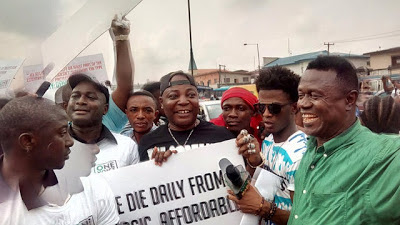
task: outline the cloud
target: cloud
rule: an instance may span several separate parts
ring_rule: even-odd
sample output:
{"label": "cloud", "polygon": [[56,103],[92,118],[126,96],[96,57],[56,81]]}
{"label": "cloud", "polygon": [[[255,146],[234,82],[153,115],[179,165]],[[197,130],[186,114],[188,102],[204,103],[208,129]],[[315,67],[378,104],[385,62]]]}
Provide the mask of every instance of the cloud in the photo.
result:
{"label": "cloud", "polygon": [[21,0],[17,1],[11,0],[3,0],[2,6],[6,5],[8,7],[0,7],[0,29],[29,36],[40,37],[45,37],[55,31],[60,22],[58,18],[57,13],[59,11],[60,3],[59,1],[51,0],[37,0],[33,1],[29,0]]}

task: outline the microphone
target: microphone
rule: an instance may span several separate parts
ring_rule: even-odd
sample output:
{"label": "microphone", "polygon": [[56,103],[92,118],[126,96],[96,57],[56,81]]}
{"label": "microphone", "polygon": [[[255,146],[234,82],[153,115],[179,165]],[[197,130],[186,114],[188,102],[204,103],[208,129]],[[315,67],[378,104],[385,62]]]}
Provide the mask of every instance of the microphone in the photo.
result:
{"label": "microphone", "polygon": [[[38,97],[42,97],[49,88],[51,84],[49,81],[45,80],[41,85],[36,92],[36,94]],[[51,62],[43,69],[42,73],[44,78],[46,78],[49,73],[53,70],[55,65],[53,64],[55,63]]]}
{"label": "microphone", "polygon": [[36,92],[37,96],[39,97],[43,97],[43,96],[48,89],[50,87],[51,83],[47,81],[44,81],[41,85]]}
{"label": "microphone", "polygon": [[244,166],[239,165],[235,167],[228,159],[224,158],[222,158],[219,162],[219,166],[223,174],[224,179],[227,184],[237,197],[240,200],[243,195],[243,194],[247,188],[247,187],[251,182],[251,178],[249,174],[243,167]]}

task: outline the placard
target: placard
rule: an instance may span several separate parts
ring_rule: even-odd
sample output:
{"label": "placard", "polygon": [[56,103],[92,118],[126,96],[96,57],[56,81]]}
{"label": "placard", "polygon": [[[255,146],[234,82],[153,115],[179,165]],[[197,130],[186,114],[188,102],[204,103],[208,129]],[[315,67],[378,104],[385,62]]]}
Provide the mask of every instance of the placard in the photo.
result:
{"label": "placard", "polygon": [[12,60],[0,60],[0,95],[6,95],[6,92],[10,85],[14,77],[22,64],[24,60],[19,59],[16,59]]}
{"label": "placard", "polygon": [[227,224],[232,225],[239,224],[243,214],[239,211],[234,203],[227,199],[227,188],[218,165],[220,159],[227,158],[235,165],[244,165],[243,157],[239,155],[234,139],[227,141],[210,145],[189,151],[173,155],[161,167],[154,165],[154,160],[126,167],[101,174],[109,183],[114,193],[120,218],[120,224],[140,224],[144,225],[175,224],[185,224],[206,225]]}
{"label": "placard", "polygon": [[[104,59],[102,54],[94,54],[96,55],[91,55],[79,57],[76,58],[72,61],[64,68],[63,68],[51,82],[51,85],[49,89],[57,89],[62,86],[65,85],[70,75],[81,72],[89,75],[96,78],[99,82],[104,83],[108,78],[106,69]],[[40,85],[45,79],[42,73],[43,65],[34,65],[32,66],[25,66],[23,69],[24,79],[25,85],[25,89],[34,93]]]}

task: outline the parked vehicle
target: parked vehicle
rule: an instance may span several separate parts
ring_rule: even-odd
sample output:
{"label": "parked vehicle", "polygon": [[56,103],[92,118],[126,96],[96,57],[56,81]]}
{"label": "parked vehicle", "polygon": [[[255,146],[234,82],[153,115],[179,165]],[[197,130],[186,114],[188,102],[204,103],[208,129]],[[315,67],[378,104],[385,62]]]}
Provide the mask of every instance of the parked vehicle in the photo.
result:
{"label": "parked vehicle", "polygon": [[222,112],[221,105],[221,101],[219,100],[215,100],[211,101],[200,101],[200,109],[199,118],[206,121],[210,121],[210,120],[218,117]]}

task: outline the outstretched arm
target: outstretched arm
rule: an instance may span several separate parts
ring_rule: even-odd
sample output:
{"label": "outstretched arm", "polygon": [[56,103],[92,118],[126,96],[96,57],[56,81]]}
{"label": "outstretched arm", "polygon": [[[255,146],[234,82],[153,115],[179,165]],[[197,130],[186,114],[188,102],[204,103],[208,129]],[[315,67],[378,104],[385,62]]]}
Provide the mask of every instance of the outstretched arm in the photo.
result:
{"label": "outstretched arm", "polygon": [[119,19],[117,18],[112,21],[112,25],[110,30],[110,34],[113,40],[115,45],[116,69],[116,78],[117,86],[115,90],[112,94],[112,98],[116,105],[124,112],[126,104],[129,94],[133,89],[134,65],[132,57],[130,43],[129,39],[130,27],[130,22],[125,18]]}

